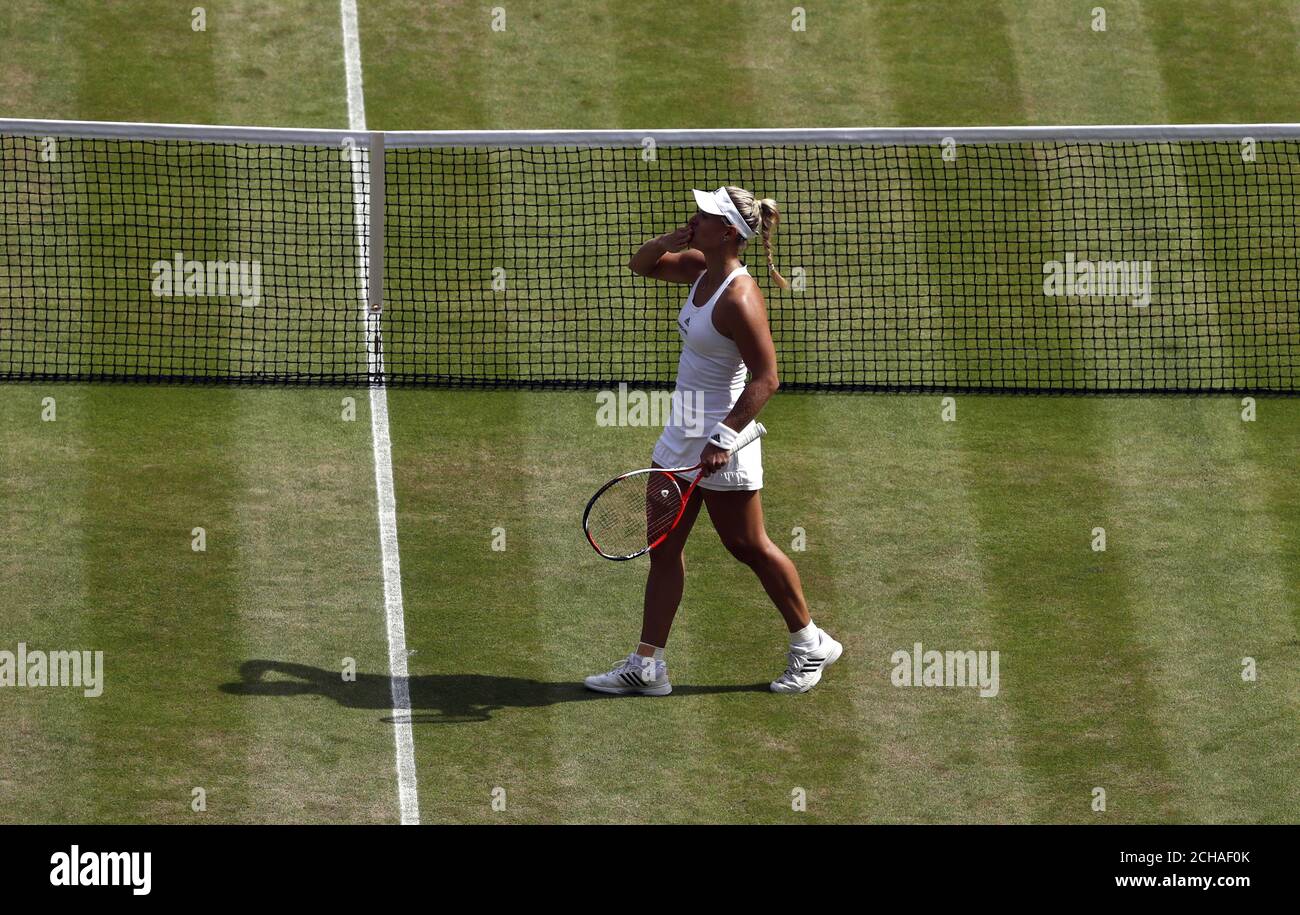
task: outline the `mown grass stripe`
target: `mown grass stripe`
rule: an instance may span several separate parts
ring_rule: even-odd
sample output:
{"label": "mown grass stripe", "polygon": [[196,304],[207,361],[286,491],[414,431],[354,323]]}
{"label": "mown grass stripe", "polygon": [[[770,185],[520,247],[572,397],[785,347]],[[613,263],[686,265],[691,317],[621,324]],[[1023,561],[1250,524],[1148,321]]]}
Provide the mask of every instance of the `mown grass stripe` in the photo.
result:
{"label": "mown grass stripe", "polygon": [[[846,658],[856,684],[855,717],[869,739],[861,756],[863,805],[857,820],[890,822],[1025,822],[1031,818],[1017,744],[1015,706],[1003,695],[980,699],[976,689],[897,687],[892,684],[893,654],[921,643],[925,651],[1004,650],[979,546],[979,523],[965,484],[959,426],[942,421],[939,396],[915,397],[827,397],[815,452],[832,454],[833,502],[822,523],[836,533],[832,545],[843,608],[857,615],[845,632],[857,655]],[[956,423],[965,422],[968,399],[960,397]]]}
{"label": "mown grass stripe", "polygon": [[[864,621],[854,611],[863,595],[856,582],[850,586],[837,574],[846,550],[857,552],[852,540],[839,537],[839,506],[844,494],[844,466],[824,460],[820,450],[807,447],[831,428],[839,428],[840,404],[815,395],[778,396],[761,414],[770,434],[762,441],[764,470],[763,507],[769,538],[792,559],[798,571],[812,620],[843,644],[845,654],[823,673],[823,679],[810,693],[799,696],[758,693],[747,708],[749,720],[740,724],[756,733],[755,756],[762,761],[752,776],[768,793],[754,808],[754,818],[761,822],[840,822],[869,820],[871,810],[864,810],[862,759],[870,754],[878,736],[861,727],[855,703],[870,675],[863,647]],[[745,654],[760,684],[778,678],[786,666],[787,627],[750,570],[743,569],[750,605]],[[757,249],[750,259],[771,306],[782,295],[767,279]],[[806,793],[807,812],[792,810],[792,792],[797,788]],[[743,743],[733,751],[733,759],[744,753]]]}
{"label": "mown grass stripe", "polygon": [[225,85],[216,81],[216,39],[228,25],[222,6],[206,6],[206,31],[193,30],[192,6],[181,5],[161,9],[149,0],[120,0],[114,3],[79,5],[78,14],[68,20],[71,42],[82,64],[77,91],[77,106],[83,114],[43,113],[42,117],[87,117],[104,120],[143,121],[167,120],[182,123],[215,123]]}
{"label": "mown grass stripe", "polygon": [[6,117],[49,118],[83,118],[92,116],[79,105],[78,92],[82,79],[83,62],[80,55],[67,53],[66,37],[74,31],[74,22],[81,10],[72,5],[62,6],[39,0],[13,0],[0,6],[0,33],[5,39],[7,53],[0,57],[0,111]]}
{"label": "mown grass stripe", "polygon": [[1105,31],[1093,30],[1096,5],[1046,4],[1032,0],[1003,0],[1009,43],[1014,54],[1024,105],[1026,124],[1167,124],[1168,113],[1160,64],[1145,23],[1144,5],[1138,0],[1114,0],[1105,4]]}
{"label": "mown grass stripe", "polygon": [[[123,544],[108,543],[106,513],[111,500],[124,498],[118,480],[105,478],[119,461],[133,458],[116,424],[157,426],[157,417],[141,409],[138,396],[69,387],[52,391],[63,407],[63,421],[78,424],[84,436],[81,445],[42,447],[35,452],[44,465],[40,473],[59,471],[43,490],[65,503],[50,505],[48,517],[66,522],[43,530],[32,539],[66,555],[63,564],[83,570],[59,587],[37,592],[59,635],[105,651],[105,696],[57,714],[42,715],[37,739],[64,743],[62,750],[48,755],[58,768],[50,771],[28,758],[13,769],[41,783],[28,800],[48,799],[51,806],[40,820],[87,819],[123,820],[180,819],[188,812],[189,786],[200,781],[195,766],[182,775],[170,770],[191,749],[171,746],[179,732],[141,735],[151,720],[180,706],[193,684],[193,668],[165,666],[192,655],[173,643],[171,652],[158,636],[176,624],[174,619],[160,619],[153,630],[134,629],[133,609],[120,608],[121,616],[106,613],[103,605],[150,580],[145,576],[134,579],[120,567],[98,565]],[[157,22],[140,4],[67,11],[7,4],[2,15],[19,19],[3,32],[26,52],[6,57],[6,69],[18,78],[5,80],[7,113],[46,117],[126,117],[154,111],[148,82],[126,77],[111,49],[134,46],[133,68],[165,67],[167,55],[145,53],[143,47],[159,35],[148,28]],[[136,527],[131,565],[156,562],[154,546]],[[239,804],[223,787],[239,780],[238,766],[232,766],[213,784],[224,805]],[[25,29],[44,35],[45,52],[32,53],[21,39]],[[202,736],[208,745],[219,743],[232,722],[224,718]],[[128,515],[150,504],[137,489],[122,510]],[[130,692],[144,690],[143,704],[123,722]],[[188,552],[188,534],[178,529],[168,541]],[[148,748],[162,738],[170,745],[154,756]],[[201,53],[185,62],[201,70],[206,57]],[[201,104],[184,106],[191,115],[205,110]],[[172,78],[161,80],[176,88],[185,82]],[[142,661],[138,668],[128,659],[134,654]],[[57,422],[49,430],[70,428]],[[59,548],[56,535],[68,538]],[[201,641],[201,631],[188,634]]]}
{"label": "mown grass stripe", "polygon": [[[91,389],[87,399],[92,430],[84,548],[90,573],[87,625],[102,642],[118,683],[91,723],[98,759],[80,793],[95,798],[95,818],[113,821],[195,822],[189,794],[197,786],[207,790],[208,818],[239,818],[247,809],[242,713],[216,690],[224,672],[237,665],[239,629],[227,612],[234,593],[239,540],[231,512],[236,486],[229,466],[233,397],[231,392],[133,389]],[[70,39],[86,62],[78,89],[79,107],[99,118],[154,120],[165,110],[174,121],[212,122],[215,112],[214,20],[206,33],[192,30],[189,8],[161,16],[146,3],[132,2],[88,8],[72,24]],[[122,249],[121,275],[113,278],[114,288],[143,290],[149,279],[140,251]],[[185,238],[215,240],[229,231],[200,199]],[[84,237],[102,246],[94,254],[111,258],[116,234],[105,223]],[[207,553],[190,551],[190,529],[204,526],[210,539]],[[131,60],[130,79],[123,78],[122,59]]]}
{"label": "mown grass stripe", "polygon": [[[323,51],[341,46],[337,6],[316,0],[280,0],[273,5],[253,0],[222,0],[219,6],[208,7],[215,26],[209,31],[215,48],[213,83],[221,88],[214,99],[216,123],[295,127],[340,127],[347,123],[343,58]],[[373,3],[361,3],[363,10],[375,7]]]}
{"label": "mown grass stripe", "polygon": [[[81,620],[86,606],[86,569],[81,548],[84,522],[81,498],[84,485],[86,418],[84,389],[73,386],[12,385],[0,391],[0,488],[6,508],[0,530],[0,587],[6,602],[0,632],[0,649],[17,654],[20,641],[38,651],[94,651],[98,647]],[[58,823],[78,819],[66,802],[79,788],[79,773],[94,766],[94,749],[82,722],[97,698],[87,698],[81,689],[9,686],[0,691],[0,714],[7,736],[0,750],[0,805],[10,823]],[[53,422],[42,421],[43,411],[53,408]]]}
{"label": "mown grass stripe", "polygon": [[[1117,568],[1091,582],[1083,575],[1062,589],[1058,569],[1087,562],[1086,518],[1074,518],[1077,495],[1062,491],[1087,482],[1083,490],[1104,512],[1106,480],[1094,467],[1069,455],[1062,439],[1067,416],[1085,449],[1095,424],[1087,402],[1066,401],[1050,414],[1043,408],[1049,401],[959,397],[958,443],[964,488],[978,529],[975,539],[987,592],[987,606],[1002,662],[1002,701],[1012,707],[1030,820],[1086,820],[1091,788],[1099,784],[1118,794],[1131,789],[1126,759],[1137,758],[1148,768],[1164,769],[1160,748],[1149,743],[1151,716],[1139,658],[1136,662],[1137,701],[1114,686],[1108,675],[1118,669],[1106,654],[1131,655],[1122,573]],[[936,36],[917,49],[896,45],[890,66],[901,121],[928,123],[1015,123],[1027,120],[1026,87],[1017,68],[1012,27],[1001,6],[975,3],[949,10],[941,27],[913,5],[891,5],[895,29],[931,27]],[[953,82],[935,75],[963,58],[950,42],[968,43],[974,34],[993,62],[980,80],[966,80],[953,92]],[[1008,238],[1005,250],[1021,252],[1020,272],[1047,259],[1025,251],[1025,244],[1047,246],[1042,234]],[[1155,798],[1123,799],[1127,816],[1166,808],[1158,789]],[[1053,342],[1065,364],[1077,367],[1084,357],[1077,339]],[[1111,694],[1084,713],[1078,707],[1079,697],[1098,688]],[[1041,448],[1034,457],[1016,443],[1029,440]],[[996,97],[997,118],[979,113]],[[1045,193],[1040,180],[1018,192]],[[1033,155],[1024,164],[1032,173]],[[932,97],[941,86],[944,98]]]}
{"label": "mown grass stripe", "polygon": [[1283,0],[1262,0],[1245,5],[1224,4],[1210,0],[1144,4],[1144,24],[1157,51],[1168,109],[1174,123],[1235,123],[1288,122],[1300,120],[1300,50],[1300,27],[1291,17],[1295,6]]}
{"label": "mown grass stripe", "polygon": [[[1002,692],[1014,707],[1021,768],[1026,772],[1033,820],[1050,822],[1149,821],[1181,817],[1172,795],[1172,774],[1160,722],[1151,660],[1139,638],[1131,597],[1134,568],[1122,551],[1092,552],[1093,528],[1105,527],[1110,538],[1122,538],[1126,520],[1108,464],[1108,445],[1098,399],[961,398],[966,412],[960,423],[964,479],[980,528],[978,538],[1002,651]],[[1109,812],[1101,818],[1090,809],[1094,787],[1106,789]]]}
{"label": "mown grass stripe", "polygon": [[[1109,544],[1128,559],[1136,638],[1151,660],[1152,680],[1164,742],[1168,746],[1176,804],[1188,819],[1203,822],[1285,822],[1300,804],[1300,787],[1295,779],[1297,734],[1295,723],[1297,652],[1292,616],[1295,603],[1294,548],[1275,506],[1281,504],[1272,482],[1287,477],[1279,454],[1250,454],[1260,428],[1241,421],[1235,399],[1206,399],[1105,401],[1103,421],[1113,451],[1108,461],[1125,527]],[[1267,416],[1269,439],[1295,439],[1294,412]],[[1257,683],[1242,682],[1242,659],[1253,656],[1263,670]],[[1178,445],[1189,440],[1197,447],[1184,451]]]}
{"label": "mown grass stripe", "polygon": [[[874,4],[856,3],[821,6],[797,6],[775,0],[764,0],[728,8],[736,13],[733,66],[744,75],[747,96],[738,111],[735,126],[832,127],[891,124],[893,115],[891,94],[881,47],[891,39],[881,34]],[[708,116],[695,120],[690,126],[715,126],[713,111]],[[796,30],[796,9],[802,9],[802,30]]]}
{"label": "mown grass stripe", "polygon": [[605,33],[617,52],[609,78],[623,123],[614,125],[607,122],[592,126],[686,128],[704,123],[711,127],[753,126],[752,106],[758,101],[757,86],[747,71],[754,59],[743,39],[742,23],[748,15],[742,7],[726,4],[687,4],[665,5],[652,9],[644,5],[612,3]]}
{"label": "mown grass stripe", "polygon": [[893,106],[894,124],[913,126],[1023,123],[1025,116],[1023,92],[1009,36],[1008,19],[1001,5],[993,0],[939,4],[916,0],[882,0],[873,5]]}
{"label": "mown grass stripe", "polygon": [[[1295,401],[1284,399],[1261,399],[1257,406],[1265,411],[1264,424],[1250,427],[1245,447],[1248,457],[1261,467],[1280,468],[1293,467],[1295,455],[1300,452],[1300,409]],[[1268,477],[1269,499],[1285,548],[1284,556],[1294,559],[1300,556],[1300,480],[1294,472],[1280,472]],[[1288,584],[1286,602],[1290,608],[1297,635],[1296,643],[1300,643],[1300,562],[1288,561],[1280,566]],[[1243,437],[1248,431],[1243,427]]]}
{"label": "mown grass stripe", "polygon": [[[90,800],[86,818],[114,822],[202,822],[190,809],[191,789],[202,786],[207,793],[207,819],[240,819],[248,812],[247,754],[248,724],[243,709],[219,692],[218,685],[243,659],[240,626],[229,610],[236,597],[242,546],[233,508],[239,483],[229,455],[236,446],[233,391],[107,387],[88,389],[83,548],[88,583],[84,623],[92,641],[104,650],[107,673],[104,697],[84,717],[84,728],[93,735],[94,763],[80,773],[76,796]],[[205,530],[206,551],[192,550],[193,528]]]}
{"label": "mown grass stripe", "polygon": [[[236,391],[237,485],[233,513],[242,546],[230,612],[240,631],[240,666],[225,672],[222,690],[244,711],[248,729],[249,817],[312,822],[394,822],[391,715],[378,542],[367,523],[374,511],[374,491],[364,484],[370,436],[365,391],[293,391],[254,389]],[[343,677],[347,658],[355,661],[356,680]]]}
{"label": "mown grass stripe", "polygon": [[[367,84],[367,108],[372,129],[481,129],[519,126],[508,121],[511,110],[509,86],[518,78],[534,79],[531,73],[516,68],[509,56],[498,56],[488,7],[457,4],[430,4],[421,0],[392,0],[381,5],[362,3],[358,9]],[[493,105],[492,81],[506,82],[502,104]],[[507,26],[522,27],[523,11],[508,8]],[[512,50],[520,51],[512,39]]]}
{"label": "mown grass stripe", "polygon": [[[528,421],[529,394],[516,392],[447,392],[434,397],[422,391],[392,391],[390,400],[398,521],[403,550],[403,585],[407,623],[415,745],[420,777],[421,819],[426,822],[456,822],[542,820],[550,810],[548,798],[520,779],[521,773],[544,772],[550,739],[546,723],[531,712],[554,699],[538,620],[537,583],[531,572],[541,532],[520,508],[528,502],[525,475],[531,467],[517,454],[517,430]],[[498,786],[507,789],[505,817],[493,813],[491,791]],[[495,528],[504,528],[505,550],[493,550]]]}

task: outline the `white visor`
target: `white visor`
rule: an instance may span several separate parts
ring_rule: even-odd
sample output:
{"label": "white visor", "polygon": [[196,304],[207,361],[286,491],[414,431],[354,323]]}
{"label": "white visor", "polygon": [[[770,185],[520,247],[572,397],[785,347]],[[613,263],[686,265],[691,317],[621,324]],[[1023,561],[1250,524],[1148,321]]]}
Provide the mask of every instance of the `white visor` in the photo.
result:
{"label": "white visor", "polygon": [[721,216],[737,229],[744,240],[750,238],[756,233],[740,215],[725,187],[721,187],[713,192],[709,192],[693,189],[695,200],[700,210],[706,213]]}

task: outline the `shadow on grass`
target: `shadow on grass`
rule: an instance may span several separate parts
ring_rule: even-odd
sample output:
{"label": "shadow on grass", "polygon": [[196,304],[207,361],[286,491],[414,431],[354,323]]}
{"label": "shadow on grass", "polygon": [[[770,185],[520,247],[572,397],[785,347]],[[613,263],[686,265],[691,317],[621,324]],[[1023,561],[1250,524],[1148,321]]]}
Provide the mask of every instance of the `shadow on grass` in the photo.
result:
{"label": "shadow on grass", "polygon": [[[410,710],[409,720],[413,723],[470,723],[490,720],[492,712],[507,708],[537,708],[561,703],[624,698],[587,691],[580,682],[547,682],[524,678],[471,674],[430,674],[409,678]],[[313,695],[331,699],[343,707],[393,711],[390,676],[358,673],[354,682],[344,681],[339,670],[328,670],[290,662],[266,660],[248,660],[240,666],[240,682],[221,684],[220,690],[232,695],[283,697]],[[676,685],[671,696],[753,692],[769,692],[767,683],[710,686]],[[391,724],[409,719],[389,715],[381,720]]]}

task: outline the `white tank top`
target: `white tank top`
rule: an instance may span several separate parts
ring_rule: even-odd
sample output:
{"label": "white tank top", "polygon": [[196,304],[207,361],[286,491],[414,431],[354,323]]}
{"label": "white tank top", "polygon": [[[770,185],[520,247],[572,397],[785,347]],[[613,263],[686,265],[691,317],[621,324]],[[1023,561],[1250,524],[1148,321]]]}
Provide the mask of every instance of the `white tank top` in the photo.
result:
{"label": "white tank top", "polygon": [[734,341],[722,335],[714,326],[712,319],[715,304],[735,277],[742,274],[748,275],[747,268],[742,264],[731,272],[706,303],[698,307],[694,305],[695,290],[706,272],[697,277],[678,316],[678,329],[683,342],[678,369],[676,387],[679,396],[674,398],[681,406],[681,420],[689,427],[703,429],[705,434],[726,417],[744,389],[747,368]]}

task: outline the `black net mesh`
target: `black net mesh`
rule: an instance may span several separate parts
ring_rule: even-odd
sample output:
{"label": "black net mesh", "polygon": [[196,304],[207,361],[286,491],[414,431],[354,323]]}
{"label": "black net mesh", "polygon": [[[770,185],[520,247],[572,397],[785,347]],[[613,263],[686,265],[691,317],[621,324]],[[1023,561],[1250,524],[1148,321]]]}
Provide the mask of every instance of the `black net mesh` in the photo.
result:
{"label": "black net mesh", "polygon": [[[938,146],[798,145],[631,148],[542,147],[390,148],[386,156],[384,379],[389,384],[578,387],[672,384],[679,346],[674,319],[688,288],[634,276],[625,264],[641,243],[682,223],[695,211],[689,188],[736,184],[777,200],[782,214],[774,245],[776,265],[796,286],[784,292],[768,280],[757,240],[743,256],[765,292],[786,389],[1103,392],[1295,392],[1300,361],[1299,140],[1258,142],[1251,162],[1238,141],[1007,142],[958,146],[949,159]],[[369,371],[362,299],[368,250],[357,218],[369,209],[355,163],[339,147],[159,140],[58,139],[53,159],[40,137],[4,136],[0,138],[0,379],[366,383],[380,377]]]}

